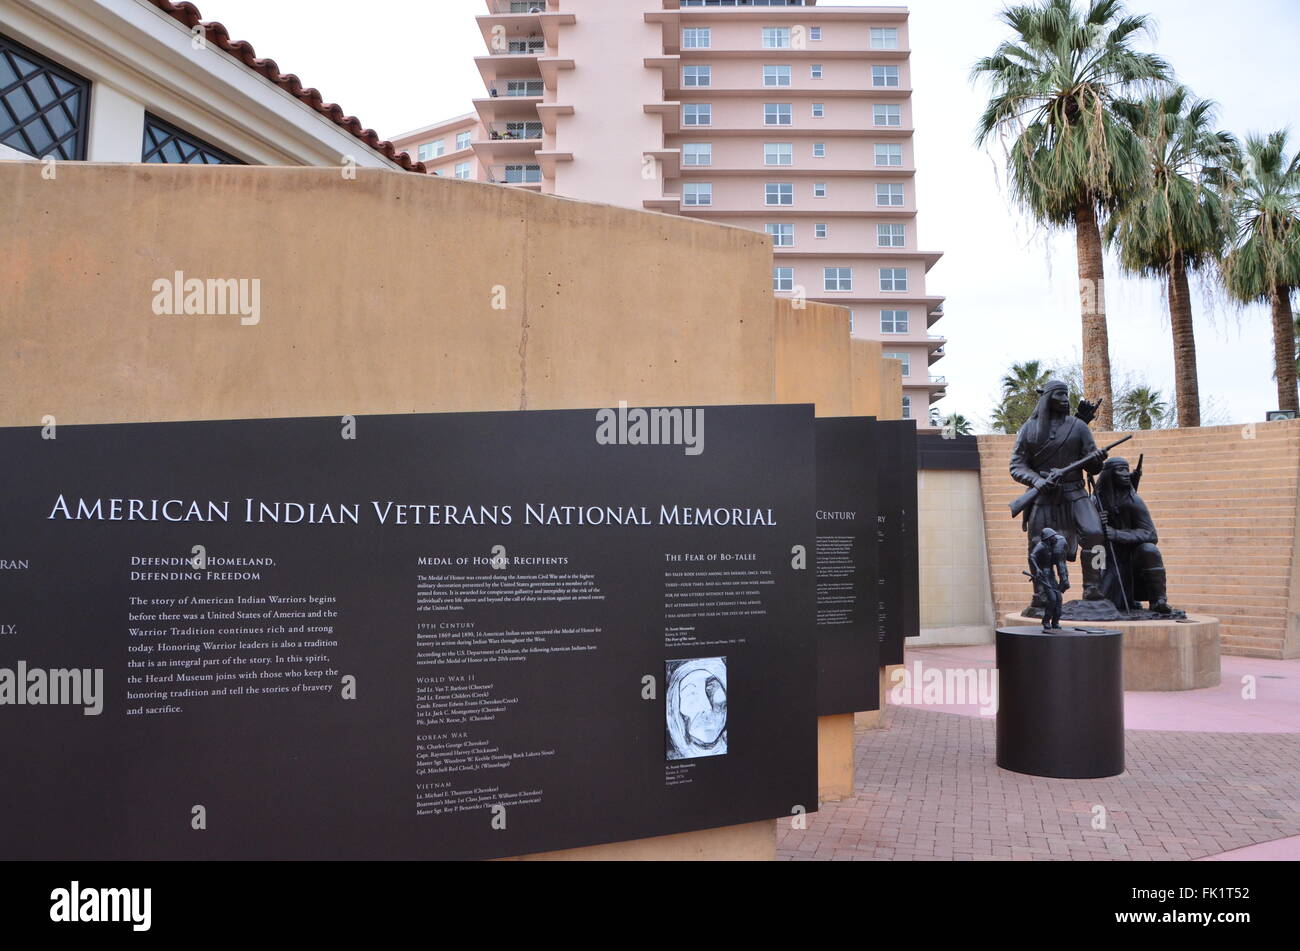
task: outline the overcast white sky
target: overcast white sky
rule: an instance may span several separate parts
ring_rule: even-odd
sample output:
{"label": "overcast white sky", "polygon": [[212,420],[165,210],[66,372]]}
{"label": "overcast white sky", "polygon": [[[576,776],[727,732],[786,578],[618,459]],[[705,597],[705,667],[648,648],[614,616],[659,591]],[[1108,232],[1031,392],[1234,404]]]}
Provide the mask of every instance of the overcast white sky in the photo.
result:
{"label": "overcast white sky", "polygon": [[[999,378],[1012,361],[1077,359],[1080,333],[1073,237],[1038,233],[1006,200],[999,163],[973,146],[973,131],[984,97],[968,81],[970,65],[1003,39],[999,0],[915,0],[911,5],[921,245],[946,255],[929,275],[929,292],[947,295],[947,317],[933,329],[949,337],[948,356],[932,369],[948,377],[950,394],[938,407],[983,422],[996,399]],[[391,0],[369,4],[348,0],[318,0],[308,5],[287,0],[199,0],[204,19],[223,21],[235,39],[242,39],[386,137],[471,109],[470,100],[483,90],[471,57],[482,53],[482,39],[472,18],[486,9],[482,0]],[[1296,82],[1300,3],[1288,0],[1129,0],[1130,10],[1152,14],[1158,27],[1156,47],[1198,94],[1221,103],[1220,126],[1237,134],[1294,125],[1294,146],[1300,146],[1300,85]],[[1276,406],[1267,308],[1241,309],[1199,293],[1196,318],[1202,400],[1214,423],[1260,420]],[[1173,390],[1172,350],[1162,289],[1156,282],[1122,278],[1111,261],[1107,279],[1112,355],[1117,372],[1140,373],[1168,394]]]}

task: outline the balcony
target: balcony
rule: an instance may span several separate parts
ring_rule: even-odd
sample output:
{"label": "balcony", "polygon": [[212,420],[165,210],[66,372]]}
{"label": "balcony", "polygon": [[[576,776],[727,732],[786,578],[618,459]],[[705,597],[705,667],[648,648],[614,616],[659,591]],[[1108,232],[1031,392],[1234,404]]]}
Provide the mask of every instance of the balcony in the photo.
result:
{"label": "balcony", "polygon": [[506,55],[490,54],[474,58],[485,85],[489,90],[496,89],[499,95],[511,95],[510,88],[530,88],[536,91],[530,93],[517,92],[513,95],[541,95],[545,85],[539,66],[540,57],[525,55]]}
{"label": "balcony", "polygon": [[544,55],[546,48],[546,42],[543,36],[537,35],[517,39],[505,38],[498,42],[489,43],[489,54],[495,56],[539,56]]}
{"label": "balcony", "polygon": [[486,137],[474,143],[474,147],[487,164],[491,164],[494,159],[507,160],[524,158],[536,151],[542,140],[543,132],[543,123],[538,119],[513,121],[485,123]]}
{"label": "balcony", "polygon": [[505,78],[495,81],[484,81],[489,93],[489,98],[496,99],[525,99],[532,98],[539,99],[544,95],[545,83],[540,77],[525,77]]}
{"label": "balcony", "polygon": [[523,3],[505,1],[490,4],[491,14],[476,17],[486,46],[490,49],[503,38],[507,40],[525,40],[540,35],[551,49],[557,47],[559,42],[559,27],[576,23],[576,16],[572,13],[548,12],[545,2]]}
{"label": "balcony", "polygon": [[510,140],[541,139],[543,132],[543,123],[539,121],[525,121],[497,123],[491,123],[486,126],[487,135],[489,140]]}
{"label": "balcony", "polygon": [[506,96],[475,99],[473,104],[483,124],[487,126],[495,122],[517,119],[537,121],[543,101],[539,94],[538,96]]}
{"label": "balcony", "polygon": [[491,0],[488,4],[491,14],[500,15],[535,15],[547,12],[547,0]]}
{"label": "balcony", "polygon": [[507,164],[485,166],[484,173],[487,181],[496,184],[517,186],[531,190],[539,190],[543,181],[543,173],[540,164],[532,163],[513,163]]}

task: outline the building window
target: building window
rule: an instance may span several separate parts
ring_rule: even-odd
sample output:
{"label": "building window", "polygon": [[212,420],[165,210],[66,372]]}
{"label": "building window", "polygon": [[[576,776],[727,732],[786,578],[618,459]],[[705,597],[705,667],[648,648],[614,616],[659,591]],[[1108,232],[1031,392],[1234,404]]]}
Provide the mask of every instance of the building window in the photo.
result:
{"label": "building window", "polygon": [[764,143],[764,164],[771,166],[788,166],[793,165],[793,148],[792,143]]}
{"label": "building window", "polygon": [[824,291],[829,292],[841,292],[852,291],[853,287],[852,269],[845,267],[827,267],[823,269],[824,275]]}
{"label": "building window", "polygon": [[900,83],[900,67],[893,65],[873,65],[872,70],[872,87],[898,87]]}
{"label": "building window", "polygon": [[203,140],[172,125],[146,112],[141,162],[147,163],[200,164],[244,164],[242,161],[207,143]]}
{"label": "building window", "polygon": [[683,87],[706,87],[711,86],[711,66],[697,66],[683,66]]}
{"label": "building window", "polygon": [[900,184],[876,184],[876,202],[878,206],[887,207],[900,207],[904,205],[904,186]]}
{"label": "building window", "polygon": [[773,270],[773,287],[774,291],[779,291],[792,292],[794,288],[794,269],[791,267],[775,267]]}
{"label": "building window", "polygon": [[765,204],[770,206],[783,205],[788,206],[793,205],[793,183],[765,183]]}
{"label": "building window", "polygon": [[543,180],[540,165],[511,164],[504,167],[506,183],[539,183]]}
{"label": "building window", "polygon": [[78,160],[85,158],[90,82],[0,35],[0,143],[33,157]]}
{"label": "building window", "polygon": [[820,239],[824,239],[828,238],[829,230],[827,223],[815,223],[814,227],[815,231],[815,238]]}
{"label": "building window", "polygon": [[544,82],[540,80],[507,80],[506,91],[507,96],[516,97],[541,97],[544,93]]}
{"label": "building window", "polygon": [[902,167],[902,144],[876,144],[875,149],[875,165],[883,167]]}
{"label": "building window", "polygon": [[712,162],[712,150],[711,143],[683,143],[683,166],[710,166]]}
{"label": "building window", "polygon": [[711,104],[703,103],[683,104],[683,126],[711,126]]}
{"label": "building window", "polygon": [[426,143],[419,145],[418,150],[418,160],[422,162],[431,160],[445,154],[445,140],[440,139],[434,142]]}
{"label": "building window", "polygon": [[457,151],[469,148],[471,143],[471,132],[467,131],[456,134],[456,147]]}
{"label": "building window", "polygon": [[822,27],[818,26],[810,27],[810,41],[822,41]]}
{"label": "building window", "polygon": [[901,374],[905,377],[910,375],[910,354],[903,352],[887,352],[882,354],[883,357],[898,360],[902,365]]}
{"label": "building window", "polygon": [[545,12],[546,4],[545,0],[511,0],[509,13],[538,13]]}
{"label": "building window", "polygon": [[880,291],[885,292],[904,292],[908,290],[908,283],[907,272],[905,268],[881,268],[880,273]]}
{"label": "building window", "polygon": [[811,107],[811,115],[815,118],[821,118],[825,116],[825,103],[813,103]]}
{"label": "building window", "polygon": [[707,28],[684,28],[682,35],[682,49],[708,49],[711,45],[711,30]]}
{"label": "building window", "polygon": [[762,46],[766,49],[788,49],[791,45],[791,32],[789,28],[762,28]]}
{"label": "building window", "polygon": [[767,87],[787,87],[791,85],[792,79],[792,71],[789,65],[769,65],[763,67],[763,85]]}
{"label": "building window", "polygon": [[794,224],[769,223],[765,227],[766,233],[771,236],[775,247],[794,247]]}
{"label": "building window", "polygon": [[878,224],[877,233],[878,246],[884,248],[903,248],[905,244],[905,225],[899,224]]}
{"label": "building window", "polygon": [[813,143],[813,158],[825,158],[827,153],[827,148],[825,143]]}
{"label": "building window", "polygon": [[902,419],[911,419],[911,396],[906,395],[902,397]]}
{"label": "building window", "polygon": [[470,162],[462,162],[456,164],[454,170],[454,178],[461,180],[469,180],[471,177],[471,172],[472,166]]}
{"label": "building window", "polygon": [[877,126],[901,127],[901,106],[894,104],[874,104],[873,109],[873,122]]}
{"label": "building window", "polygon": [[682,200],[684,206],[711,206],[713,202],[712,183],[689,182],[683,184]]}
{"label": "building window", "polygon": [[508,43],[508,52],[511,54],[539,54],[545,51],[545,40],[538,37],[518,40],[510,40]]}
{"label": "building window", "polygon": [[907,310],[881,310],[880,315],[880,326],[882,334],[907,334],[909,330],[909,319]]}
{"label": "building window", "polygon": [[870,48],[874,50],[898,50],[898,28],[870,28]]}
{"label": "building window", "polygon": [[814,64],[810,66],[810,79],[817,80],[823,79],[824,73],[823,65],[819,64]]}
{"label": "building window", "polygon": [[764,107],[764,125],[792,125],[792,104],[766,103]]}
{"label": "building window", "polygon": [[813,198],[827,198],[827,183],[814,183],[813,188]]}

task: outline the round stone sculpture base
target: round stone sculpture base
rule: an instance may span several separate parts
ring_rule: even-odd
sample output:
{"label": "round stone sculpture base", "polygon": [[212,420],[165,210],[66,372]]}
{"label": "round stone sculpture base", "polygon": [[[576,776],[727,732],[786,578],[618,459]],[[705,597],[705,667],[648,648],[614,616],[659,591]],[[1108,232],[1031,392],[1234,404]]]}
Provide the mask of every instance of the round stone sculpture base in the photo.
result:
{"label": "round stone sculpture base", "polygon": [[999,701],[996,726],[998,766],[1015,772],[1053,778],[1104,778],[1124,771],[1123,694],[1123,632],[1092,628],[1070,628],[1045,633],[1040,626],[998,628],[996,638]]}
{"label": "round stone sculpture base", "polygon": [[[1088,622],[1079,626],[1119,630],[1124,633],[1124,689],[1134,691],[1177,691],[1217,686],[1220,682],[1220,624],[1216,617],[1189,614],[1184,621],[1167,620]],[[1007,626],[1031,625],[1042,622],[1017,614],[1008,614],[1003,619]],[[1070,622],[1062,621],[1063,626],[1070,626]]]}

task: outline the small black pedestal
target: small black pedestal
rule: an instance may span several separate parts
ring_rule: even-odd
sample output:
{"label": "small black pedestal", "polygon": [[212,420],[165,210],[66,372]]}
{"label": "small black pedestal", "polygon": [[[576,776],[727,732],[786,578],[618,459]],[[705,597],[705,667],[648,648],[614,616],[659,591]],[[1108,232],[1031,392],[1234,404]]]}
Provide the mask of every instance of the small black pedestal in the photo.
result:
{"label": "small black pedestal", "polygon": [[1124,771],[1123,670],[1122,631],[1093,628],[1068,628],[1046,633],[1039,627],[1010,627],[997,630],[996,650],[999,690],[997,721],[997,762],[1000,767],[1020,773],[1055,778],[1098,778],[1116,775]]}

